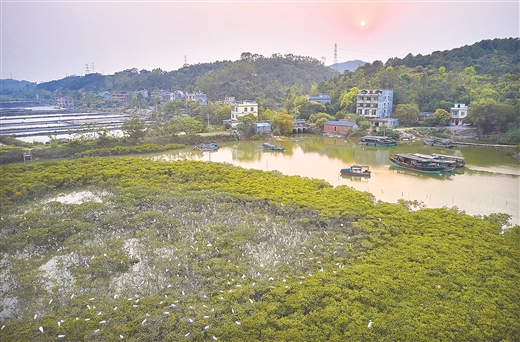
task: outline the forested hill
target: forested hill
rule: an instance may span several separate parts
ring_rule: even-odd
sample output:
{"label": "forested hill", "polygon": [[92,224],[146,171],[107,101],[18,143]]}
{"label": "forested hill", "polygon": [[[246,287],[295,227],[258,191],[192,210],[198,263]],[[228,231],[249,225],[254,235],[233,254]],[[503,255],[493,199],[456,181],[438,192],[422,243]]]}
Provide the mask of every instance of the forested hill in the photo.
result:
{"label": "forested hill", "polygon": [[404,65],[408,67],[413,68],[420,66],[424,68],[438,68],[443,65],[447,70],[463,69],[468,66],[473,66],[478,73],[489,74],[519,73],[520,69],[520,41],[517,37],[504,39],[484,40],[468,46],[468,45],[456,49],[441,51],[437,51],[425,56],[408,54],[404,59],[392,58],[386,62],[385,66],[393,66]]}
{"label": "forested hill", "polygon": [[419,55],[415,56],[409,54],[404,59],[394,58],[390,59],[384,64],[380,61],[366,64],[357,68],[355,72],[346,71],[342,74],[318,85],[317,90],[331,94],[333,104],[340,105],[341,99],[344,94],[355,87],[360,88],[375,88],[394,89],[394,105],[416,103],[421,111],[434,111],[439,108],[448,109],[456,102],[468,104],[483,99],[491,99],[514,106],[518,104],[520,87],[520,38],[514,38],[503,39],[485,40],[472,45],[442,52],[438,51],[426,56]]}
{"label": "forested hill", "polygon": [[314,58],[291,55],[283,55],[276,54],[270,57],[248,53],[243,53],[238,61],[219,61],[212,63],[189,65],[177,70],[168,72],[160,69],[149,70],[128,69],[111,75],[91,74],[84,76],[72,76],[59,80],[39,84],[37,88],[49,91],[60,89],[72,91],[82,90],[87,91],[131,91],[145,89],[151,91],[155,89],[193,91],[201,91],[207,94],[210,100],[222,99],[226,95],[233,96],[238,99],[269,98],[279,99],[283,97],[287,88],[294,87],[301,92],[308,92],[313,85],[327,80],[339,74]]}

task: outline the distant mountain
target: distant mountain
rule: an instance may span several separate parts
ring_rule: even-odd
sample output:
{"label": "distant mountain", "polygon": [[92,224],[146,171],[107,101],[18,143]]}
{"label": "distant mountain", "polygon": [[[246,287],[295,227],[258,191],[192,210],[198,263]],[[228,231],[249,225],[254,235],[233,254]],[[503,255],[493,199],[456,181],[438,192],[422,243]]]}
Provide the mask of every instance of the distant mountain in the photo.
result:
{"label": "distant mountain", "polygon": [[22,81],[11,79],[0,79],[0,90],[2,94],[5,92],[9,92],[20,90],[24,90],[35,89],[36,87],[36,83],[31,82],[23,80]]}
{"label": "distant mountain", "polygon": [[354,71],[356,70],[356,68],[367,63],[363,61],[359,60],[353,60],[349,61],[340,63],[333,64],[329,67],[336,71],[343,73],[345,70]]}

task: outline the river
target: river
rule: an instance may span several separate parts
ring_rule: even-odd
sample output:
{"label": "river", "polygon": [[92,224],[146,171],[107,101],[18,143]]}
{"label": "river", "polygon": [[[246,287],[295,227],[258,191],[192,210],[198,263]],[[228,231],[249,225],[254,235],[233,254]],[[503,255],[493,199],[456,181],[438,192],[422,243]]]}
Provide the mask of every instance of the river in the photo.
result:
{"label": "river", "polygon": [[[506,213],[511,215],[511,224],[520,224],[520,162],[510,156],[511,152],[503,149],[469,146],[461,146],[449,149],[428,146],[421,142],[401,142],[395,147],[368,147],[358,145],[355,140],[347,141],[342,138],[332,138],[306,134],[292,135],[291,139],[275,142],[279,146],[286,148],[286,152],[264,152],[259,141],[246,141],[222,144],[220,150],[213,152],[199,152],[189,148],[151,155],[156,160],[172,160],[186,159],[229,163],[240,167],[271,171],[276,170],[284,174],[325,180],[333,186],[343,185],[371,193],[379,200],[394,203],[399,199],[420,201],[428,208],[446,207],[450,208],[455,206],[471,215],[487,215],[491,213]],[[464,157],[467,163],[465,169],[457,169],[453,172],[434,175],[405,170],[391,166],[389,159],[394,153],[440,153]],[[373,175],[369,178],[340,177],[339,170],[353,164],[369,165]]]}

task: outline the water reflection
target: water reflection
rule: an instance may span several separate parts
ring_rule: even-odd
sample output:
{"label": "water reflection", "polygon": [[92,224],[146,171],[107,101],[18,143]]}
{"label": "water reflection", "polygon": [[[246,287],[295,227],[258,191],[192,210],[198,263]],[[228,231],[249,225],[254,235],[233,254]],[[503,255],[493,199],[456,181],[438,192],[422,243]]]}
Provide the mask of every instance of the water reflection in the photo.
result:
{"label": "water reflection", "polygon": [[417,171],[409,170],[397,167],[393,165],[388,168],[393,172],[402,175],[425,179],[432,178],[430,179],[445,180],[449,180],[451,179],[456,175],[452,172],[430,173],[426,173]]}
{"label": "water reflection", "polygon": [[[510,156],[509,151],[483,147],[463,146],[447,149],[428,146],[421,142],[405,142],[392,147],[369,147],[357,145],[356,141],[303,134],[284,141],[271,141],[277,145],[286,148],[286,152],[264,152],[260,141],[248,141],[224,143],[219,150],[211,153],[194,151],[190,148],[153,155],[154,159],[165,160],[172,160],[186,159],[228,163],[238,166],[268,171],[278,171],[284,174],[325,180],[333,186],[345,185],[361,191],[369,191],[379,200],[395,203],[399,199],[423,201],[426,207],[456,206],[472,215],[486,215],[497,212],[504,212],[513,216],[513,223],[518,225],[520,216],[520,171],[519,162]],[[418,153],[429,154],[436,153],[460,156],[466,158],[467,164],[464,169],[457,169],[450,173],[428,174],[392,167],[388,157],[398,153]],[[348,167],[354,164],[369,165],[373,175],[369,178],[342,177],[339,172],[341,168]]]}

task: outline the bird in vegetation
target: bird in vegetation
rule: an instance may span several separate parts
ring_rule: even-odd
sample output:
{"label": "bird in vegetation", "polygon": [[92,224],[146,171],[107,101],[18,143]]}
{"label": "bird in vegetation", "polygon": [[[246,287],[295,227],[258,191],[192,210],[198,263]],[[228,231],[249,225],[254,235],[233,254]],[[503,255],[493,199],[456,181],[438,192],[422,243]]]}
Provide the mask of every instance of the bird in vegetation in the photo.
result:
{"label": "bird in vegetation", "polygon": [[39,329],[43,334],[44,330],[42,326],[40,326]]}
{"label": "bird in vegetation", "polygon": [[367,326],[369,328],[371,328],[372,324],[372,320],[370,320]]}

